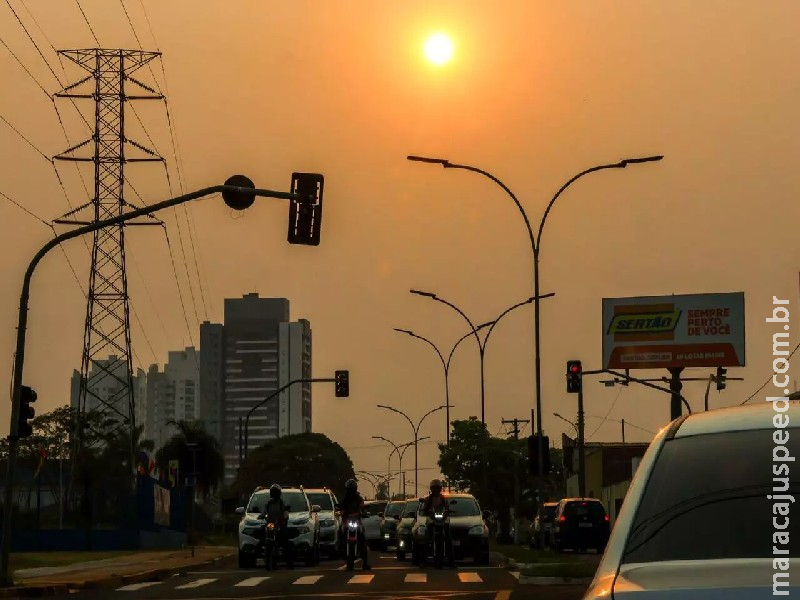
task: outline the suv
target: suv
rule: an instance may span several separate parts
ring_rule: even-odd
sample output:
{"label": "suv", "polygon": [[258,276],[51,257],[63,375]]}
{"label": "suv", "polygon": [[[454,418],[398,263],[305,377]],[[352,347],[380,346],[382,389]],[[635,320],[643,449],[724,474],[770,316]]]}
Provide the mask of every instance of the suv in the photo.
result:
{"label": "suv", "polygon": [[[284,486],[282,490],[282,498],[288,509],[289,514],[288,529],[288,536],[294,545],[296,558],[303,557],[306,565],[314,565],[319,559],[320,525],[318,515],[320,506],[312,506],[302,487]],[[238,532],[239,554],[239,568],[253,568],[258,558],[263,560],[264,548],[264,531],[265,521],[263,515],[270,496],[268,488],[257,488],[250,498],[246,507],[236,508],[236,514],[242,515]]]}
{"label": "suv", "polygon": [[318,488],[305,490],[311,504],[319,506],[320,510],[318,515],[319,519],[320,532],[319,537],[320,551],[327,553],[328,557],[332,559],[336,559],[339,539],[339,534],[341,522],[341,518],[334,508],[338,503],[336,496],[332,491],[326,488]]}
{"label": "suv", "polygon": [[401,516],[397,526],[397,559],[404,562],[407,553],[412,552],[413,547],[412,534],[412,529],[420,503],[418,499],[412,499],[405,502]]}
{"label": "suv", "polygon": [[368,516],[362,519],[366,541],[370,549],[379,550],[380,538],[380,527],[383,513],[387,505],[387,501],[366,501],[363,508]]}
{"label": "suv", "polygon": [[388,503],[382,517],[380,528],[380,545],[383,552],[387,551],[389,547],[396,547],[397,543],[397,529],[406,501],[401,499],[400,501],[392,501]]}
{"label": "suv", "polygon": [[545,502],[542,507],[543,515],[538,512],[533,522],[530,527],[530,545],[531,549],[538,548],[540,539],[546,547],[552,546],[552,534],[553,522],[556,510],[558,506],[558,502]]}
{"label": "suv", "polygon": [[[478,501],[471,494],[459,493],[443,493],[444,497],[448,503],[450,514],[450,533],[452,542],[454,559],[458,561],[470,556],[476,564],[483,565],[489,565],[489,531],[485,521],[488,516],[488,511],[481,511]],[[420,500],[415,522],[412,529],[414,563],[421,562],[428,557],[422,555],[429,550],[427,543],[427,517],[422,512],[423,501]]]}
{"label": "suv", "polygon": [[600,554],[604,549],[610,535],[609,517],[601,501],[595,498],[567,498],[560,501],[557,506],[554,517],[553,542],[557,551],[562,553],[565,548],[569,548],[579,551],[584,551],[588,548],[595,548]]}

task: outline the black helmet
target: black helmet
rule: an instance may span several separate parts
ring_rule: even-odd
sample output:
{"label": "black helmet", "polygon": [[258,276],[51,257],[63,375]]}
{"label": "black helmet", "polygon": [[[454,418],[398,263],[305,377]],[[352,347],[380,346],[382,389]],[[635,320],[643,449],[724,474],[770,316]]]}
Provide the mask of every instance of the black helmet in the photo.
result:
{"label": "black helmet", "polygon": [[437,494],[441,492],[442,490],[442,484],[440,480],[438,479],[433,479],[430,484],[430,489],[432,493]]}
{"label": "black helmet", "polygon": [[345,488],[346,490],[357,491],[357,484],[356,480],[351,478],[345,483]]}
{"label": "black helmet", "polygon": [[273,484],[270,488],[269,492],[270,496],[270,497],[275,499],[280,498],[282,491],[281,486],[277,484]]}

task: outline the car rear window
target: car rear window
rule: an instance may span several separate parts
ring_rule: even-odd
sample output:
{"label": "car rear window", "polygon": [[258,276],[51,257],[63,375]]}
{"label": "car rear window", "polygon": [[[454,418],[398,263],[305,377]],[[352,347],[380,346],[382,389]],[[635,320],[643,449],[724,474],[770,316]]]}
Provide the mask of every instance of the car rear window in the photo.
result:
{"label": "car rear window", "polygon": [[412,516],[418,509],[419,505],[419,501],[410,501],[407,502],[403,511],[403,517]]}
{"label": "car rear window", "polygon": [[543,506],[543,520],[547,522],[549,521],[553,521],[555,514],[557,506],[553,505],[554,506]]}
{"label": "car rear window", "polygon": [[595,501],[575,501],[566,503],[563,513],[567,520],[587,517],[592,521],[600,521],[604,520],[606,513],[602,503]]}
{"label": "car rear window", "polygon": [[404,503],[402,502],[393,502],[388,504],[385,511],[385,516],[390,516],[401,515],[403,511]]}
{"label": "car rear window", "polygon": [[365,509],[366,513],[370,516],[377,516],[379,512],[384,512],[387,503],[383,503],[375,503],[365,504]]}
{"label": "car rear window", "polygon": [[[799,496],[800,492],[800,467],[789,462],[788,474],[779,469],[780,462],[773,462],[774,429],[765,429],[700,435],[669,440],[659,454],[636,512],[623,555],[622,563],[656,562],[660,561],[744,558],[773,558],[773,517],[782,523],[785,517],[773,513],[773,501],[766,496],[774,494]],[[800,428],[787,429],[790,437],[786,445],[791,457],[800,456]],[[800,519],[790,519],[787,531],[791,540],[800,539]],[[789,557],[800,557],[800,544],[789,544]],[[788,489],[784,489],[782,479],[788,479]]]}

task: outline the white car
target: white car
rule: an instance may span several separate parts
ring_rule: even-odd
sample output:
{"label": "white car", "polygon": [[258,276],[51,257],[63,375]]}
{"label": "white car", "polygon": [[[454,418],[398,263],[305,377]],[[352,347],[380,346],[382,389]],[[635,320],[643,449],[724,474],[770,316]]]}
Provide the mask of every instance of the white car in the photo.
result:
{"label": "white car", "polygon": [[380,528],[384,512],[387,505],[387,501],[366,501],[364,504],[364,509],[368,516],[362,519],[366,540],[369,547],[374,550],[379,550],[381,543],[381,533]]}
{"label": "white car", "polygon": [[306,494],[312,504],[320,507],[319,517],[320,527],[320,551],[332,559],[336,558],[338,553],[339,535],[341,523],[341,518],[335,508],[338,502],[334,493],[330,490],[326,488],[318,488],[316,489],[306,489]]}
{"label": "white car", "polygon": [[782,399],[778,402],[758,401],[751,405],[716,410],[681,417],[662,429],[651,443],[636,472],[591,585],[583,600],[661,600],[665,599],[698,600],[742,600],[770,597],[774,592],[800,595],[800,573],[788,566],[800,556],[800,514],[788,515],[795,498],[800,498],[800,465],[794,462],[800,454],[800,403]]}
{"label": "white car", "polygon": [[[288,537],[294,546],[296,560],[304,560],[306,565],[315,565],[319,560],[320,525],[318,515],[320,506],[312,506],[302,487],[282,486],[281,497],[288,509],[289,515],[288,528]],[[265,521],[262,516],[270,496],[268,488],[257,488],[250,498],[247,507],[237,508],[236,513],[242,516],[239,526],[239,551],[238,555],[240,568],[251,568],[256,566],[256,560],[264,560],[264,547]]]}

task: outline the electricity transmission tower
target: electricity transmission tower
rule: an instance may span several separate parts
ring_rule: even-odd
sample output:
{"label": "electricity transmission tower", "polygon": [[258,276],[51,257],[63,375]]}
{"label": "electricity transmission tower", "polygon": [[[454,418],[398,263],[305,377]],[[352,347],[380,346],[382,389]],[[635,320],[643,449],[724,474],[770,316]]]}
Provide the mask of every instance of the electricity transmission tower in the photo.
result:
{"label": "electricity transmission tower", "polygon": [[[94,163],[94,198],[54,222],[59,224],[82,225],[122,215],[128,205],[124,197],[126,179],[124,169],[126,162],[163,162],[163,158],[154,151],[126,137],[126,105],[129,101],[149,99],[164,100],[162,94],[133,77],[134,72],[160,56],[157,51],[98,49],[60,50],[59,54],[87,71],[89,75],[63,89],[56,97],[74,99],[90,99],[94,101],[94,132],[92,137],[55,156],[55,160]],[[133,390],[129,300],[126,267],[124,226],[96,230],[93,237],[79,391],[79,419],[73,441],[73,456],[77,456],[84,442],[83,427],[87,413],[99,413],[102,434],[113,435],[129,433],[132,468],[134,464],[135,399]],[[91,210],[91,219],[79,220],[76,215],[84,209]],[[80,151],[93,146],[92,156],[82,155]],[[154,219],[139,225],[161,225]]]}

